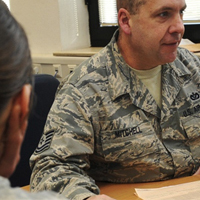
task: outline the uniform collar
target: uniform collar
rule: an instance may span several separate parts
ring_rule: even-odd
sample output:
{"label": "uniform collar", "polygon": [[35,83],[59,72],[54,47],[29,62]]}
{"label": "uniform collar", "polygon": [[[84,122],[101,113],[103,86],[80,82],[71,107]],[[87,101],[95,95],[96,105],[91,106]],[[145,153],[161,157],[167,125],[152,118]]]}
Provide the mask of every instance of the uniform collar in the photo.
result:
{"label": "uniform collar", "polygon": [[187,64],[188,64],[190,63],[185,63],[184,65],[184,59],[186,62],[187,58],[184,58],[184,55],[180,54],[180,48],[178,48],[178,53],[177,57],[174,62],[167,64],[165,65],[168,65],[173,68],[174,72],[176,73],[178,77],[181,77],[191,75],[191,73],[187,66]]}
{"label": "uniform collar", "polygon": [[[133,103],[134,104],[144,110],[159,117],[160,117],[160,110],[155,101],[151,95],[148,90],[136,75],[132,72],[130,68],[126,63],[121,55],[116,41],[119,33],[117,29],[110,43],[107,46],[109,53],[113,54],[112,57],[113,60],[109,63],[111,63],[109,68],[108,66],[109,87],[110,91],[110,96],[113,101],[122,95],[129,94],[132,99]],[[181,55],[178,49],[178,56],[174,62],[163,65],[162,79],[163,87],[163,91],[164,89],[162,100],[164,96],[164,104],[168,106],[168,108],[163,108],[162,114],[163,116],[166,114],[169,107],[172,104],[180,90],[184,81],[190,77],[191,73],[183,61],[182,54]],[[171,86],[170,89],[172,91],[169,91],[169,85]]]}
{"label": "uniform collar", "polygon": [[107,45],[108,51],[109,52],[113,53],[112,58],[111,65],[108,69],[109,76],[109,84],[110,94],[111,98],[113,101],[120,96],[126,94],[130,92],[130,78],[129,67],[124,60],[121,54],[120,53],[117,43],[117,40],[119,33],[118,29],[114,34],[109,44]]}

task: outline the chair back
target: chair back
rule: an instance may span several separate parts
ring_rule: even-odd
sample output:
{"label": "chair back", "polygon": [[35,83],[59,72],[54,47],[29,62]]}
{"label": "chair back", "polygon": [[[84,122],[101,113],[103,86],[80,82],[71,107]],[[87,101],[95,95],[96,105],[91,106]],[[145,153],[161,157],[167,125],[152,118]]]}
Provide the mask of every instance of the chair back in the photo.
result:
{"label": "chair back", "polygon": [[21,187],[29,184],[30,182],[31,170],[29,164],[29,159],[32,154],[36,148],[42,135],[47,116],[50,109],[54,100],[56,91],[59,84],[59,81],[54,77],[50,75],[46,74],[36,74],[38,75],[34,75],[34,87],[33,102],[33,106],[29,117],[27,131],[26,129],[26,134],[22,145],[21,152],[21,157],[19,162],[15,171],[10,178],[11,185],[14,187],[17,186]]}

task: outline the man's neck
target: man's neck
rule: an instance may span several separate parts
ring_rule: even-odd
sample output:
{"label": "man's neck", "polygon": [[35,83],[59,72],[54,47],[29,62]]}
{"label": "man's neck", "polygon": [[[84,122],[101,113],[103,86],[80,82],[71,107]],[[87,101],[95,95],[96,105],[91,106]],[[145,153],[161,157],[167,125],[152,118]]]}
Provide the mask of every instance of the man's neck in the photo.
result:
{"label": "man's neck", "polygon": [[119,49],[122,56],[127,64],[131,67],[137,70],[148,70],[153,68],[159,65],[160,64],[152,64],[139,52],[132,48],[129,42],[122,40],[119,36],[117,43]]}

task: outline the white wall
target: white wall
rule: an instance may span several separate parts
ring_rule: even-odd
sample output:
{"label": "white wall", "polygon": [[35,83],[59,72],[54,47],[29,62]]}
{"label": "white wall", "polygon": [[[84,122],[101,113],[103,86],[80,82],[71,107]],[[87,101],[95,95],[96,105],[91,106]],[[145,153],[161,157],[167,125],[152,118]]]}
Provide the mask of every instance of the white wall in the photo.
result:
{"label": "white wall", "polygon": [[28,36],[31,49],[33,54],[50,54],[54,52],[68,50],[73,49],[90,47],[89,26],[89,22],[87,8],[83,0],[10,0],[10,7],[11,11],[24,28]]}

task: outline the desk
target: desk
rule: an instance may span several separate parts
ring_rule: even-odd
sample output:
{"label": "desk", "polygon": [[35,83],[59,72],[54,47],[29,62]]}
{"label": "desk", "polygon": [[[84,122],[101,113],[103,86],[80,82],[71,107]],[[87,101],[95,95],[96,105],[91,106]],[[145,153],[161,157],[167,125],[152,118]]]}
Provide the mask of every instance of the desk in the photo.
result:
{"label": "desk", "polygon": [[65,51],[59,52],[54,52],[53,55],[56,56],[62,56],[60,57],[64,56],[63,57],[69,56],[82,57],[89,57],[99,52],[103,47],[87,47],[89,48],[78,49]]}
{"label": "desk", "polygon": [[25,186],[21,187],[21,189],[28,191],[30,191],[30,185]]}
{"label": "desk", "polygon": [[[99,52],[102,48],[100,47],[91,47],[89,48],[81,49],[65,51],[61,52],[57,52],[53,53],[53,56],[56,57],[70,57],[68,56],[75,57],[89,57]],[[200,44],[196,44],[197,46],[197,50],[193,52],[193,53],[199,57],[200,57]],[[193,45],[196,45],[195,44],[191,45],[179,45],[189,50],[193,50]]]}
{"label": "desk", "polygon": [[[113,183],[97,182],[98,187],[99,186],[101,193],[101,194],[105,194],[109,196],[118,200],[141,200],[140,198],[135,195],[135,188],[156,188],[173,185],[185,183],[195,181],[199,181],[200,179],[200,175],[196,175],[198,176],[193,176],[181,178],[173,179],[165,181],[153,182],[147,183],[143,183],[117,184]],[[26,187],[22,187],[22,189],[29,190],[29,186],[24,186]]]}
{"label": "desk", "polygon": [[173,179],[165,181],[154,182],[146,183],[142,183],[126,184],[122,184],[104,183],[98,183],[96,184],[100,187],[101,193],[101,194],[105,194],[109,196],[118,200],[141,200],[140,198],[135,195],[135,189],[133,188],[157,188],[167,186],[180,184],[195,181],[199,181],[200,179],[200,175],[196,176],[193,176],[181,178]]}

